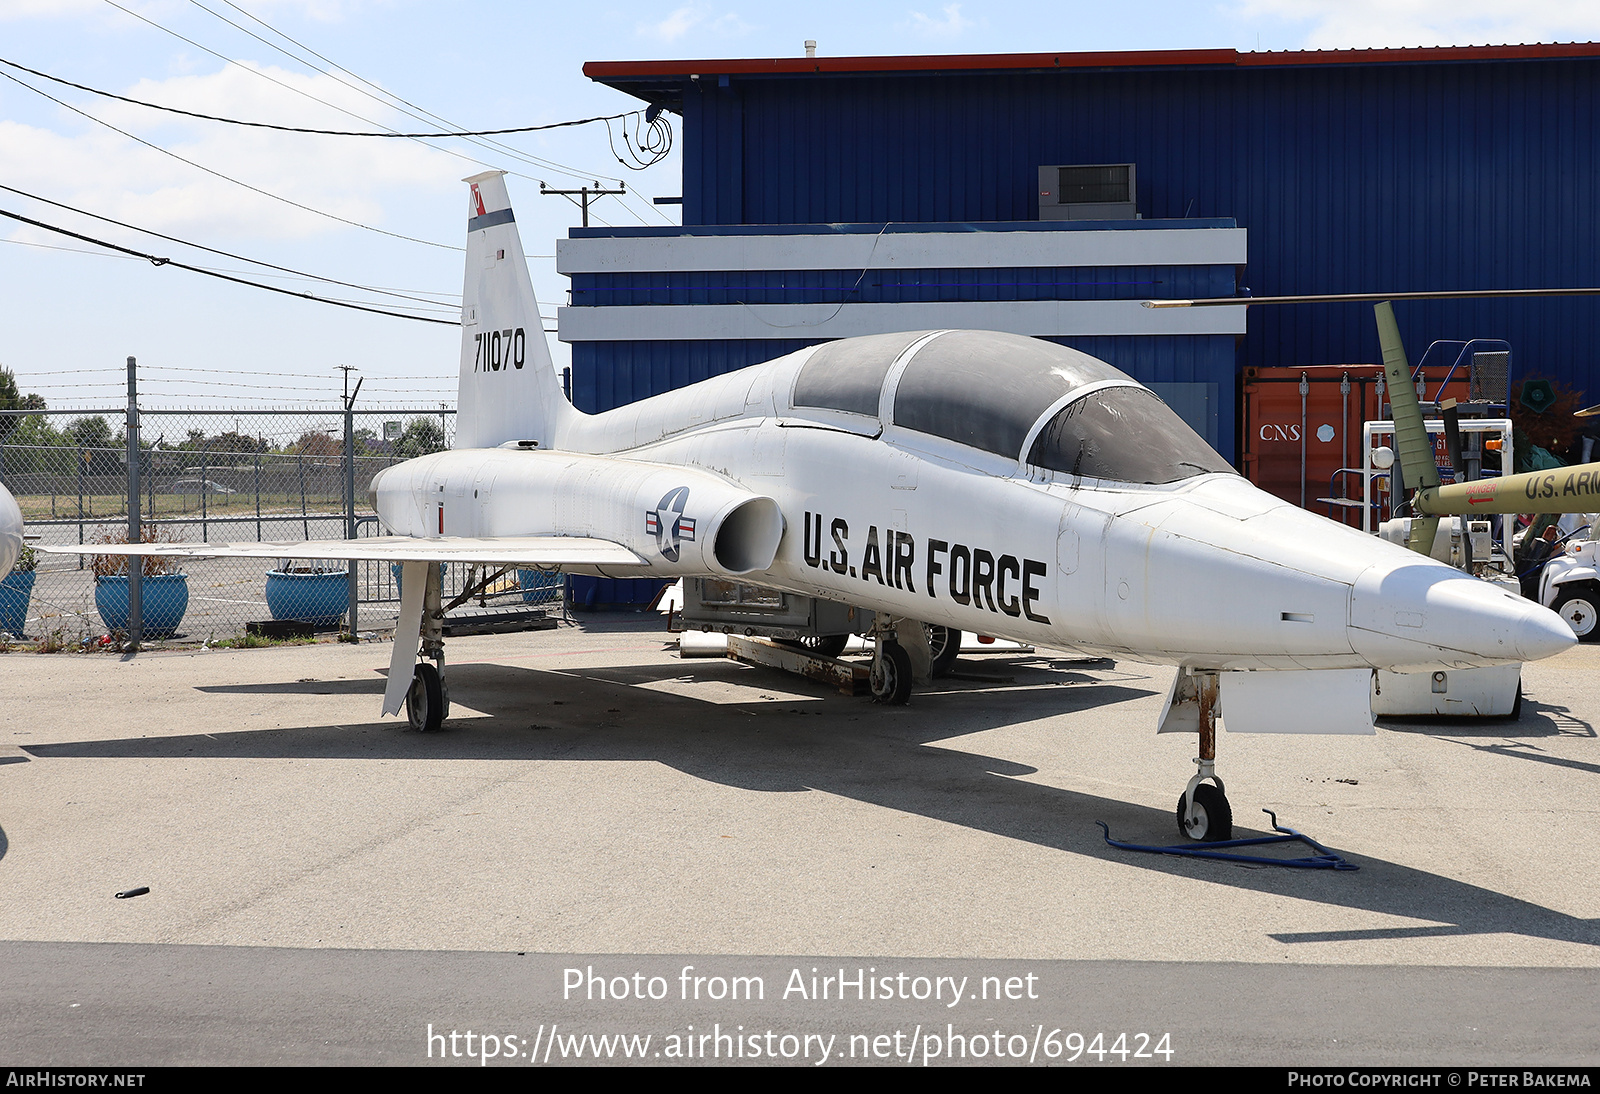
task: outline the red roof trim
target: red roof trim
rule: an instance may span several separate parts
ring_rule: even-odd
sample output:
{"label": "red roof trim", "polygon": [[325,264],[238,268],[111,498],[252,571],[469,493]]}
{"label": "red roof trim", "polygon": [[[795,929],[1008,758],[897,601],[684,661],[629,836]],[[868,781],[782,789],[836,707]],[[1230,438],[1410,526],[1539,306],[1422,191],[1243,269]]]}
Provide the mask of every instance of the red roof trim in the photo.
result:
{"label": "red roof trim", "polygon": [[1503,46],[1427,47],[1241,53],[1233,49],[1006,54],[633,61],[592,61],[583,65],[583,74],[598,81],[700,75],[861,74],[895,72],[975,71],[1126,67],[1223,66],[1240,67],[1445,62],[1600,57],[1600,43],[1559,43]]}

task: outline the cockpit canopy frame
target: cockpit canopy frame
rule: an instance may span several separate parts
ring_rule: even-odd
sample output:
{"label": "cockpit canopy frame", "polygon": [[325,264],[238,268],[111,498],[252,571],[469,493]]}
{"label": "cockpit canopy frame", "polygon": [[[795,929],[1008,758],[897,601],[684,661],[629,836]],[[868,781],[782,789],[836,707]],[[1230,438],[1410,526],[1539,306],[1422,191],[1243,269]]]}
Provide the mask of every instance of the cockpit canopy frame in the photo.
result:
{"label": "cockpit canopy frame", "polygon": [[1140,483],[1167,483],[1206,473],[1234,470],[1155,395],[1112,366],[1078,350],[1039,339],[1004,332],[957,330],[941,332],[902,332],[841,340],[820,346],[798,370],[791,398],[794,407],[876,417],[884,407],[883,386],[893,384],[888,415],[893,425],[1016,460],[1044,470],[1084,478]]}

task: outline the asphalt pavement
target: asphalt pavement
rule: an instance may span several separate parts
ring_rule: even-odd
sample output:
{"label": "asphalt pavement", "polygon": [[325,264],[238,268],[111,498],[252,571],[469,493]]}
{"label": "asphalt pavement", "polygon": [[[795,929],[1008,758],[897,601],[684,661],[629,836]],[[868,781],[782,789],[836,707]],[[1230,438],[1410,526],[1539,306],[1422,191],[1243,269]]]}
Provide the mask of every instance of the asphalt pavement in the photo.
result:
{"label": "asphalt pavement", "polygon": [[[156,1065],[166,1063],[547,1063],[594,1057],[660,1063],[768,1062],[829,1063],[1585,1064],[1600,1062],[1600,888],[1595,869],[1600,648],[1586,646],[1526,668],[1519,721],[1382,723],[1373,737],[1220,734],[1219,759],[1240,836],[1271,833],[1265,808],[1360,869],[1314,870],[1147,855],[1108,846],[1097,821],[1123,842],[1177,843],[1174,811],[1195,751],[1194,737],[1153,733],[1172,670],[1126,662],[1089,666],[1048,651],[964,657],[954,678],[889,709],[769,669],[677,657],[657,616],[596,616],[560,630],[450,641],[451,720],[435,735],[378,716],[387,643],[138,654],[4,654],[0,673],[0,1065]],[[585,1034],[653,1037],[644,1043],[564,1041]]]}

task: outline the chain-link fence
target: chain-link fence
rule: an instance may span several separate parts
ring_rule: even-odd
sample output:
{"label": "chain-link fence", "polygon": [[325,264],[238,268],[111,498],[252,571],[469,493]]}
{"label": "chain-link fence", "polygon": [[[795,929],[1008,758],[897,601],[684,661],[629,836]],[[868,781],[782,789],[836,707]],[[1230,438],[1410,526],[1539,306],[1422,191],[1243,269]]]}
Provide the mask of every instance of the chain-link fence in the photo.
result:
{"label": "chain-link fence", "polygon": [[[449,447],[454,429],[453,409],[228,411],[143,410],[140,414],[137,483],[130,481],[125,410],[0,411],[0,479],[18,500],[28,533],[46,544],[127,543],[130,505],[138,506],[143,539],[176,542],[297,541],[383,535],[367,497],[375,473],[397,462]],[[234,637],[253,621],[301,618],[324,630],[350,627],[349,564],[311,558],[166,560],[147,556],[142,579],[144,636],[199,641]],[[27,567],[0,586],[0,632],[69,643],[128,629],[127,561],[111,556],[39,555],[23,606],[16,604]],[[400,595],[395,568],[380,562],[355,563],[356,629],[363,631],[392,627]],[[547,577],[528,572],[506,576],[483,594],[533,602],[555,598]],[[446,569],[446,595],[453,596],[479,576],[463,563]]]}

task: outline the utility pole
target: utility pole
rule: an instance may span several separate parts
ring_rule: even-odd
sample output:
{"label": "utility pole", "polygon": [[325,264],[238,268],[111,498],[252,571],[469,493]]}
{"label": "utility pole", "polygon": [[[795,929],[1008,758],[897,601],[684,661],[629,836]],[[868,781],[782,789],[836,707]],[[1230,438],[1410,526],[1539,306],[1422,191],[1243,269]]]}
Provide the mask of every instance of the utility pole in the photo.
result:
{"label": "utility pole", "polygon": [[[354,392],[349,387],[349,373],[357,370],[354,366],[340,365],[343,375],[344,394],[343,398],[344,420],[346,536],[347,540],[355,540],[357,533],[355,510],[355,449],[353,419],[353,406],[364,378],[358,378]],[[360,563],[352,559],[348,564],[348,587],[347,608],[350,640],[357,640],[359,634],[358,625],[359,586],[358,581]]]}
{"label": "utility pole", "polygon": [[542,180],[540,184],[540,194],[547,196],[564,196],[580,207],[582,214],[582,227],[589,228],[589,207],[591,199],[603,196],[626,194],[625,182],[620,184],[620,188],[615,190],[602,189],[597,179],[592,187],[585,187],[575,190],[549,189]]}

